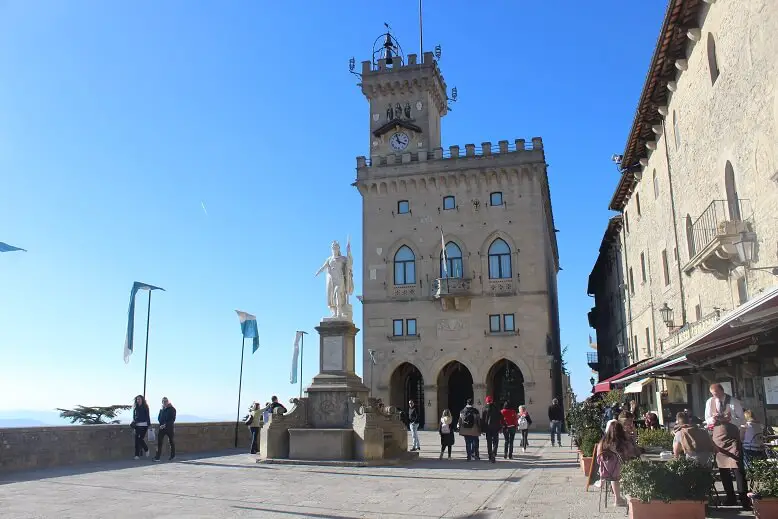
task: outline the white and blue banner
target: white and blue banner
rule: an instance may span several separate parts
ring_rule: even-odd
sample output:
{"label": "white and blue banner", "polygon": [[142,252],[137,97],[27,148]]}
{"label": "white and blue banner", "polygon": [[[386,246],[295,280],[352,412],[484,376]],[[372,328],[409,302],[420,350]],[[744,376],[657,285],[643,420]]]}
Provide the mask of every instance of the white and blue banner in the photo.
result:
{"label": "white and blue banner", "polygon": [[298,381],[298,362],[300,351],[300,343],[303,333],[302,331],[297,331],[294,342],[293,353],[292,365],[290,377],[290,383],[295,385]]}
{"label": "white and blue banner", "polygon": [[242,311],[236,310],[238,315],[241,327],[241,331],[244,339],[253,339],[253,348],[252,353],[255,353],[259,347],[259,337],[256,316]]}
{"label": "white and blue banner", "polygon": [[146,290],[150,291],[155,290],[165,290],[162,288],[138,282],[134,282],[131,292],[128,314],[128,323],[125,343],[124,346],[124,359],[125,363],[129,363],[130,357],[134,349],[133,343],[134,329],[134,321],[135,303],[136,295],[139,290]]}

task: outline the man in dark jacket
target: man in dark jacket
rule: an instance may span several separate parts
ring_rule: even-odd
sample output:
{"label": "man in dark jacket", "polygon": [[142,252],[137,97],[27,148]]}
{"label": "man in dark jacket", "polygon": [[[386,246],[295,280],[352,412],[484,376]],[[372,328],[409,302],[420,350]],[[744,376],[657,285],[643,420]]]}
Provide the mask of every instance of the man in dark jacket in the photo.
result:
{"label": "man in dark jacket", "polygon": [[499,440],[499,435],[501,428],[502,416],[499,407],[494,404],[491,396],[487,396],[485,400],[486,405],[483,410],[481,420],[483,432],[486,434],[487,451],[490,462],[495,463]]}
{"label": "man in dark jacket", "polygon": [[163,397],[162,402],[162,407],[158,415],[159,428],[157,452],[153,460],[160,461],[163,443],[163,438],[167,436],[170,448],[170,455],[169,460],[173,460],[175,456],[174,429],[174,425],[176,418],[176,410],[170,402],[167,397]]}
{"label": "man in dark jacket", "polygon": [[412,437],[412,446],[411,451],[419,451],[420,447],[418,434],[418,430],[420,422],[420,414],[413,400],[409,400],[408,404],[407,417]]}
{"label": "man in dark jacket", "polygon": [[561,447],[561,433],[562,423],[564,419],[564,414],[558,399],[554,398],[548,409],[548,416],[550,423],[551,444],[553,448],[555,442],[555,433],[556,435],[556,441],[558,446]]}

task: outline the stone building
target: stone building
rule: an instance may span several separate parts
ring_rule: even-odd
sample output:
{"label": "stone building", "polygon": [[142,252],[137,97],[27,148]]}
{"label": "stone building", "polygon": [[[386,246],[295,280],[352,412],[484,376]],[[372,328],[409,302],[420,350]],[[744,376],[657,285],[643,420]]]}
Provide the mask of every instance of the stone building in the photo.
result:
{"label": "stone building", "polygon": [[545,421],[545,409],[553,396],[562,396],[561,362],[556,279],[559,263],[542,139],[489,142],[442,148],[441,119],[448,113],[447,87],[433,53],[425,51],[420,62],[414,54],[393,57],[391,65],[385,57],[361,63],[361,89],[369,103],[368,121],[370,157],[357,157],[357,187],[363,198],[363,331],[365,383],[386,404],[406,407],[409,398],[420,406],[426,427],[436,427],[443,408],[457,414],[469,396],[482,405],[486,395],[535,408],[538,422]]}
{"label": "stone building", "polygon": [[625,347],[628,343],[624,293],[618,289],[624,284],[620,236],[623,221],[620,214],[611,218],[601,243],[597,260],[589,276],[587,294],[594,298],[594,305],[588,315],[589,325],[596,330],[596,353],[587,353],[587,360],[590,367],[598,373],[600,379],[606,379],[619,372],[626,367],[628,363]]}
{"label": "stone building", "polygon": [[622,252],[629,355],[632,366],[608,382],[615,386],[627,385],[647,405],[667,414],[685,406],[702,416],[710,382],[721,382],[729,392],[773,421],[778,414],[778,360],[776,354],[778,303],[778,154],[778,61],[778,3],[765,0],[670,0],[621,163],[622,175],[609,206],[623,215]]}

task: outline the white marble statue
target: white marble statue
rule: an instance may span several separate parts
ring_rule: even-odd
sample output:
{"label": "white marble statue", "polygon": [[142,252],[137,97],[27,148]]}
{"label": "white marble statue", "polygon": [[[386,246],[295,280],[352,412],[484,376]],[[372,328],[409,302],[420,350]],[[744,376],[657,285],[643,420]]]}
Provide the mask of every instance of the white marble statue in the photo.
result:
{"label": "white marble statue", "polygon": [[354,290],[353,273],[353,260],[350,248],[350,240],[347,240],[347,255],[342,257],[339,243],[335,241],[331,244],[332,254],[315,274],[316,277],[325,270],[327,275],[326,282],[327,304],[331,312],[330,320],[340,320],[352,322],[353,312],[349,299]]}

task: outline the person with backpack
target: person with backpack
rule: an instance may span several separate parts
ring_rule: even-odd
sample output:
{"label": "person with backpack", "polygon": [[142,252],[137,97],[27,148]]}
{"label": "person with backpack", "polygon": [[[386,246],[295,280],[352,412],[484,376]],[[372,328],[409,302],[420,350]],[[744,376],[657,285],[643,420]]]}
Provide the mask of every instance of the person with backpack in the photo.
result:
{"label": "person with backpack", "polygon": [[468,462],[472,459],[480,460],[479,449],[479,439],[481,432],[481,426],[479,413],[473,406],[473,399],[469,398],[466,402],[466,407],[461,411],[458,423],[459,434],[464,437]]}
{"label": "person with backpack", "polygon": [[494,404],[492,396],[487,396],[485,400],[485,406],[483,410],[481,419],[483,432],[486,435],[487,449],[488,456],[491,463],[495,463],[499,440],[499,434],[502,422],[502,416],[498,407]]}
{"label": "person with backpack", "polygon": [[527,407],[523,405],[519,407],[518,420],[518,428],[521,433],[521,442],[522,452],[525,453],[528,446],[528,436],[529,428],[532,424],[532,420],[526,408]]}
{"label": "person with backpack", "polygon": [[515,436],[518,424],[518,416],[516,410],[510,408],[509,404],[506,400],[501,411],[502,417],[503,434],[505,443],[503,459],[513,459],[513,449]]}

